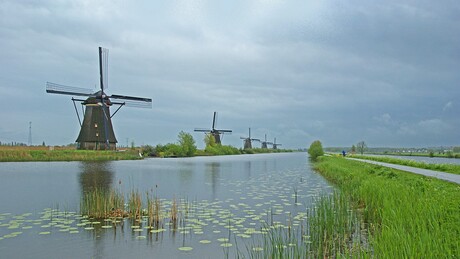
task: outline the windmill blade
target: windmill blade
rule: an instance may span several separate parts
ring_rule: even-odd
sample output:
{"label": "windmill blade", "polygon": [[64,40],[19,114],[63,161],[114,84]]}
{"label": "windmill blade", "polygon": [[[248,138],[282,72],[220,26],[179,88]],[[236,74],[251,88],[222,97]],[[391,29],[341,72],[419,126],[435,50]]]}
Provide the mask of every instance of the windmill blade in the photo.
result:
{"label": "windmill blade", "polygon": [[204,132],[208,133],[212,131],[208,129],[199,129],[195,128],[194,131],[197,132]]}
{"label": "windmill blade", "polygon": [[119,102],[118,101],[114,102],[111,102],[111,104],[122,105],[129,107],[142,108],[152,108],[152,103],[143,102],[135,101],[123,101]]}
{"label": "windmill blade", "polygon": [[109,98],[118,100],[113,104],[119,104],[123,103],[125,105],[129,107],[146,108],[152,108],[152,99],[148,98],[130,96],[120,95],[110,95]]}
{"label": "windmill blade", "polygon": [[217,115],[217,112],[214,112],[213,119],[212,129],[214,130],[215,128],[215,126],[217,118],[216,119]]}
{"label": "windmill blade", "polygon": [[108,58],[109,50],[105,48],[99,47],[99,58],[100,78],[100,87],[103,92],[106,89],[108,89]]}
{"label": "windmill blade", "polygon": [[221,133],[232,133],[232,130],[215,130]]}
{"label": "windmill blade", "polygon": [[110,95],[112,96],[108,96],[111,98],[124,100],[135,101],[150,102],[151,104],[152,100],[153,99],[148,98],[138,97],[131,96],[119,95]]}
{"label": "windmill blade", "polygon": [[256,141],[260,142],[262,140],[258,139],[251,139],[251,141]]}
{"label": "windmill blade", "polygon": [[75,87],[67,86],[49,82],[47,82],[46,85],[46,91],[47,93],[58,94],[68,95],[79,96],[90,96],[94,94],[94,91],[90,89]]}

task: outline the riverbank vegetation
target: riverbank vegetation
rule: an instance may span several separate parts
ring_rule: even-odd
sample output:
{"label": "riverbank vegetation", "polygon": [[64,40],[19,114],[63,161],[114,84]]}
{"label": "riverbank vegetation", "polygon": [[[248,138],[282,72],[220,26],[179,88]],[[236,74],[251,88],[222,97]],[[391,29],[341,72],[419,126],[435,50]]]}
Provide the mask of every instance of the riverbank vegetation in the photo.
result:
{"label": "riverbank vegetation", "polygon": [[381,156],[369,156],[353,155],[351,157],[376,161],[388,163],[408,166],[425,169],[433,170],[443,172],[456,174],[460,174],[460,165],[452,164],[433,164],[422,162],[406,159],[400,159],[391,157]]}
{"label": "riverbank vegetation", "polygon": [[15,162],[38,161],[95,161],[118,160],[132,160],[141,159],[144,157],[181,157],[204,156],[231,155],[247,154],[266,153],[293,152],[292,150],[284,149],[266,149],[268,148],[240,149],[227,145],[216,144],[213,136],[208,134],[205,138],[206,147],[202,150],[197,149],[196,142],[191,134],[181,131],[178,135],[178,139],[176,143],[169,143],[165,145],[159,144],[155,146],[145,145],[139,148],[134,147],[121,149],[117,151],[104,151],[82,150],[77,150],[75,146],[50,147],[46,146],[0,146],[0,162]]}
{"label": "riverbank vegetation", "polygon": [[21,148],[9,149],[0,149],[0,162],[16,162],[39,161],[96,161],[119,160],[133,160],[141,158],[137,150],[113,151],[98,151],[86,150],[64,149],[51,150],[49,149],[30,149],[26,146]]}
{"label": "riverbank vegetation", "polygon": [[142,153],[144,156],[157,157],[181,157],[204,156],[234,155],[246,154],[269,153],[292,152],[292,150],[284,149],[271,149],[263,148],[241,149],[228,145],[216,144],[214,137],[210,134],[205,135],[204,141],[206,146],[203,150],[197,149],[194,138],[188,133],[180,132],[178,136],[178,143],[169,143],[165,145],[158,144],[155,147],[148,145],[142,147]]}
{"label": "riverbank vegetation", "polygon": [[[376,165],[352,161],[337,157],[321,157],[315,165],[315,169],[322,175],[337,186],[350,201],[354,210],[362,215],[363,223],[362,228],[368,235],[366,249],[357,249],[362,257],[391,258],[454,258],[460,254],[460,245],[458,239],[460,216],[460,188],[455,184],[431,178],[404,172]],[[340,247],[339,241],[332,239],[332,246]],[[355,255],[354,250],[346,250]],[[348,256],[347,252],[341,254]],[[346,221],[347,217],[340,220]],[[349,235],[354,236],[354,232]]]}
{"label": "riverbank vegetation", "polygon": [[310,146],[308,150],[310,157],[313,161],[316,161],[318,157],[324,155],[323,146],[322,148],[322,144],[319,140],[315,140]]}

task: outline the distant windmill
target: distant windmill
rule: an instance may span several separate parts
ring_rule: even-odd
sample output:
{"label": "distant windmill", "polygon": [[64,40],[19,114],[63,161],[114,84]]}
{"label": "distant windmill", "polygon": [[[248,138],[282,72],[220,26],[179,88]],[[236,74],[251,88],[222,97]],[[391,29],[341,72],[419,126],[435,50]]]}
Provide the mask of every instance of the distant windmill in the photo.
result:
{"label": "distant windmill", "polygon": [[[79,149],[90,149],[99,150],[116,149],[116,145],[117,141],[113,129],[111,118],[119,111],[122,106],[127,106],[143,108],[151,108],[152,104],[152,99],[148,98],[137,97],[121,95],[113,95],[109,96],[104,92],[108,87],[108,50],[99,46],[99,63],[100,85],[100,90],[94,93],[94,90],[67,86],[47,82],[46,89],[46,93],[88,97],[85,99],[76,99],[72,97],[73,104],[81,127],[79,135],[76,141]],[[85,110],[83,113],[84,118],[82,124],[75,102],[81,102],[82,110],[85,105]],[[113,114],[110,114],[110,105],[120,105]]]}
{"label": "distant windmill", "polygon": [[239,138],[244,140],[244,149],[252,149],[252,141],[259,141],[260,143],[260,139],[252,139],[251,136],[251,128],[249,128],[249,136],[247,138],[243,137],[241,137]]}
{"label": "distant windmill", "polygon": [[195,132],[204,132],[208,134],[210,134],[214,137],[216,144],[221,144],[221,136],[219,135],[226,133],[232,133],[232,130],[220,130],[215,128],[216,124],[216,120],[217,112],[214,112],[212,127],[212,129],[211,130],[205,129],[194,129]]}
{"label": "distant windmill", "polygon": [[277,149],[277,147],[283,145],[281,144],[277,144],[276,142],[276,138],[274,138],[273,147],[273,149]]}
{"label": "distant windmill", "polygon": [[265,133],[265,140],[261,142],[261,148],[265,148],[266,149],[268,148],[267,145],[271,145],[274,143],[270,142],[267,142],[267,136]]}

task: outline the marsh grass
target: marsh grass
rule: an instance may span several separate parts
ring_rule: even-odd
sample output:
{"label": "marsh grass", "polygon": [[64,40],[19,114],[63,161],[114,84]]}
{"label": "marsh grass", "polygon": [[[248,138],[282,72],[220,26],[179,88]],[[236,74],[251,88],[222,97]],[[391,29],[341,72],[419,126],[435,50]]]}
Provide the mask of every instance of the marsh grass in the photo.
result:
{"label": "marsh grass", "polygon": [[339,187],[345,196],[351,199],[355,208],[359,208],[362,213],[364,224],[369,235],[368,240],[373,257],[380,258],[454,258],[460,254],[460,244],[457,237],[460,232],[460,190],[459,185],[427,177],[402,172],[384,167],[333,157],[323,157],[315,166],[321,174]]}
{"label": "marsh grass", "polygon": [[[314,206],[307,209],[308,218],[302,224],[295,226],[292,225],[292,219],[289,217],[287,226],[272,224],[264,224],[263,229],[267,233],[259,240],[255,241],[250,245],[245,245],[247,255],[251,258],[327,258],[354,257],[366,257],[366,252],[365,243],[366,237],[361,235],[360,222],[360,217],[353,211],[351,202],[338,191],[330,195],[317,198],[314,201]],[[244,257],[244,253],[238,250],[238,255]]]}
{"label": "marsh grass", "polygon": [[162,225],[163,214],[161,206],[161,202],[159,198],[148,193],[147,194],[147,210],[148,224],[149,228],[153,229],[157,229],[162,228],[163,224]]}
{"label": "marsh grass", "polygon": [[101,218],[118,217],[122,217],[125,215],[124,210],[124,195],[119,192],[115,190],[107,190],[100,188],[96,188],[92,190],[84,193],[81,200],[80,205],[81,214],[89,216],[89,217],[101,219]]}
{"label": "marsh grass", "polygon": [[69,149],[65,150],[50,150],[20,149],[15,150],[0,150],[0,162],[10,162],[41,161],[97,161],[120,160],[130,160],[141,159],[136,151],[127,151],[123,152],[111,151],[103,151],[81,150],[73,150]]}
{"label": "marsh grass", "polygon": [[80,206],[80,213],[85,216],[90,218],[101,219],[128,218],[135,222],[139,222],[143,219],[147,219],[147,228],[154,230],[162,229],[168,219],[172,230],[176,230],[180,227],[185,227],[185,223],[189,213],[191,213],[191,204],[187,201],[178,202],[174,197],[169,205],[171,207],[165,207],[162,203],[161,199],[149,192],[146,193],[144,201],[141,194],[138,190],[131,190],[127,196],[127,202],[125,203],[125,196],[122,192],[114,190],[107,190],[96,188],[84,193],[81,199]]}

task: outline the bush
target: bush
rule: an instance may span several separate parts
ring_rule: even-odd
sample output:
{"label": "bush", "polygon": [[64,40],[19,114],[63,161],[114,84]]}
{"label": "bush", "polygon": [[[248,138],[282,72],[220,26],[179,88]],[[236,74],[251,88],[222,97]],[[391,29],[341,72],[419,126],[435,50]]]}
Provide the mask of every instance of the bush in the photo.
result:
{"label": "bush", "polygon": [[208,154],[213,155],[232,155],[241,154],[239,150],[236,148],[231,146],[225,145],[218,145],[214,146],[208,146],[205,148],[205,152]]}
{"label": "bush", "polygon": [[323,148],[321,143],[318,139],[311,144],[309,149],[308,152],[312,160],[316,160],[316,159],[324,154]]}
{"label": "bush", "polygon": [[176,154],[179,156],[183,156],[190,157],[194,155],[197,149],[196,144],[195,146],[195,141],[190,133],[186,133],[182,131],[181,131],[178,136],[178,139],[181,150],[180,149],[180,154]]}

